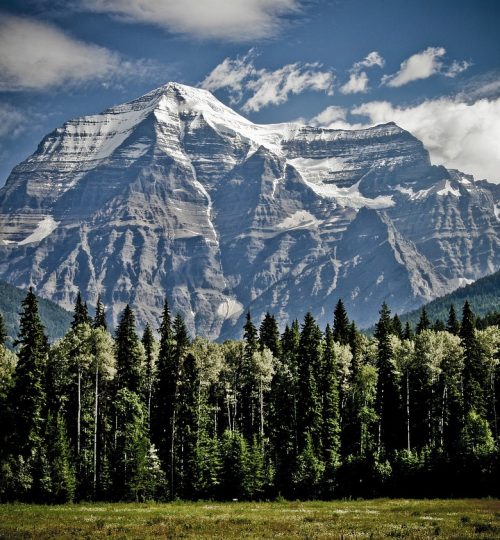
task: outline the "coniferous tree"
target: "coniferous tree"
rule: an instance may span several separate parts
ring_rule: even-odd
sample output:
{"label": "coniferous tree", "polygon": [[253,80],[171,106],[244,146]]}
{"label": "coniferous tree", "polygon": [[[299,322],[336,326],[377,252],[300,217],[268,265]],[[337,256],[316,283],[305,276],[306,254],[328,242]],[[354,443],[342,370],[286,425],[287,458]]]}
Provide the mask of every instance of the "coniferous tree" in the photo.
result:
{"label": "coniferous tree", "polygon": [[447,328],[446,326],[447,331],[453,334],[454,335],[459,335],[460,331],[460,323],[457,317],[455,309],[453,304],[451,304],[449,309],[449,313],[447,323]]}
{"label": "coniferous tree", "polygon": [[350,332],[350,324],[349,319],[342,300],[340,298],[337,303],[334,311],[333,332],[333,336],[334,340],[343,345],[349,344]]}
{"label": "coniferous tree", "polygon": [[83,302],[80,291],[78,291],[77,297],[75,303],[74,311],[73,320],[71,324],[72,328],[74,328],[81,324],[91,324],[91,320],[89,316],[86,302]]}
{"label": "coniferous tree", "polygon": [[325,466],[325,473],[326,493],[333,494],[335,475],[340,459],[340,428],[339,395],[337,373],[337,368],[335,356],[333,335],[329,325],[327,325],[325,333],[325,342],[323,364],[322,389],[322,439],[321,443],[323,459]]}
{"label": "coniferous tree", "polygon": [[385,301],[381,307],[379,320],[376,325],[375,337],[378,341],[377,366],[378,370],[377,398],[378,428],[377,436],[379,453],[383,450],[389,454],[401,446],[400,432],[402,425],[400,415],[399,391],[396,370],[392,357],[392,348],[390,336],[392,332],[392,320],[390,316],[390,310]]}
{"label": "coniferous tree", "polygon": [[258,405],[255,398],[257,391],[257,383],[255,375],[254,356],[258,349],[258,339],[257,330],[251,319],[250,312],[247,312],[246,321],[244,328],[244,354],[242,359],[241,374],[241,401],[240,405],[241,417],[241,432],[248,442],[252,441],[254,435],[258,433],[257,409]]}
{"label": "coniferous tree", "polygon": [[172,456],[171,458],[172,441],[171,437],[173,429],[175,398],[179,373],[179,367],[176,362],[174,351],[174,338],[170,311],[167,299],[165,299],[161,324],[159,329],[160,337],[160,345],[157,363],[157,374],[153,391],[152,417],[151,432],[153,441],[158,449],[158,453],[162,467],[167,475],[169,481],[172,473],[171,468]]}
{"label": "coniferous tree", "polygon": [[14,382],[9,398],[13,418],[12,449],[26,459],[30,459],[41,445],[45,421],[45,415],[46,393],[45,388],[48,346],[42,323],[39,316],[37,299],[31,287],[22,303],[23,310],[20,317],[20,331],[15,345],[21,345],[18,354],[18,360],[14,375]]}
{"label": "coniferous tree", "polygon": [[488,387],[488,375],[487,368],[481,360],[480,349],[477,341],[475,327],[475,316],[471,309],[468,301],[466,301],[463,307],[460,336],[464,352],[463,386],[464,400],[464,409],[466,415],[472,411],[474,411],[485,418],[487,408],[486,391]]}
{"label": "coniferous tree", "polygon": [[260,349],[268,348],[276,358],[279,356],[280,336],[277,323],[275,317],[268,312],[267,312],[263,320],[259,329],[259,339]]}
{"label": "coniferous tree", "polygon": [[397,314],[395,314],[392,320],[392,333],[400,339],[403,339],[403,333],[404,335],[402,324],[400,319]]}
{"label": "coniferous tree", "polygon": [[416,328],[416,333],[417,335],[424,331],[430,329],[431,325],[430,321],[428,317],[427,312],[425,308],[422,308],[419,321]]}
{"label": "coniferous tree", "polygon": [[2,314],[0,312],[0,347],[6,346],[5,345],[7,337],[7,334]]}
{"label": "coniferous tree", "polygon": [[93,323],[94,328],[101,328],[107,331],[107,326],[105,309],[103,304],[100,297],[102,296],[98,295],[96,307],[96,311]]}
{"label": "coniferous tree", "polygon": [[435,332],[447,331],[446,330],[446,326],[442,320],[438,319],[436,319],[432,326],[432,330]]}
{"label": "coniferous tree", "polygon": [[116,389],[128,388],[132,392],[139,393],[141,386],[141,376],[143,356],[139,339],[136,332],[135,321],[135,317],[128,303],[123,312],[118,325],[116,333]]}
{"label": "coniferous tree", "polygon": [[150,326],[147,323],[142,336],[142,343],[144,348],[145,360],[144,389],[144,396],[147,409],[148,428],[150,428],[151,420],[151,408],[153,389],[155,374],[155,361],[154,354],[155,340]]}
{"label": "coniferous tree", "polygon": [[318,385],[318,381],[321,371],[321,344],[322,338],[321,333],[312,315],[307,312],[301,330],[298,355],[297,412],[297,424],[298,446],[299,453],[305,449],[308,433],[311,437],[312,443],[315,448],[319,448],[321,433],[321,400]]}
{"label": "coniferous tree", "polygon": [[403,334],[403,339],[408,340],[412,340],[413,338],[413,333],[409,322],[407,321],[405,325],[405,328]]}

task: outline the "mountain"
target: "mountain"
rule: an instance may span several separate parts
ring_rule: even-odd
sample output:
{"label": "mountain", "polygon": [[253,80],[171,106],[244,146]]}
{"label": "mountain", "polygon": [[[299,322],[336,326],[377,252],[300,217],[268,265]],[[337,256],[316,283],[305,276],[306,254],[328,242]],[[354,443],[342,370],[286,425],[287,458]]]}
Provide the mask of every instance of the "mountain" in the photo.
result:
{"label": "mountain", "polygon": [[498,186],[431,164],[427,152],[419,140],[393,123],[356,131],[324,129],[297,124],[255,125],[221,103],[209,92],[171,82],[131,102],[108,109],[100,114],[71,120],[44,138],[35,153],[15,168],[0,192],[0,278],[20,287],[32,284],[40,295],[71,309],[78,289],[92,306],[101,292],[115,322],[126,303],[132,303],[141,325],[148,321],[157,328],[165,293],[174,310],[184,314],[191,333],[219,339],[240,335],[245,310],[249,309],[257,320],[268,310],[274,312],[282,324],[311,310],[322,325],[331,319],[334,303],[342,296],[351,317],[367,326],[373,322],[384,299],[398,312],[408,311],[500,268],[500,210]]}
{"label": "mountain", "polygon": [[[21,304],[26,295],[26,291],[0,281],[0,312],[3,316],[8,337],[8,343],[12,344],[19,332],[19,314],[21,311]],[[72,320],[72,314],[50,301],[39,297],[39,312],[47,334],[51,342],[61,338],[68,329]]]}
{"label": "mountain", "polygon": [[[460,288],[451,293],[432,301],[424,306],[431,321],[439,319],[446,323],[448,317],[450,305],[454,305],[459,320],[461,316],[461,310],[465,301],[468,300],[474,313],[478,316],[484,316],[492,312],[500,312],[500,270],[493,274],[482,278],[470,284]],[[399,316],[404,324],[408,320],[414,327],[420,318],[421,308]]]}

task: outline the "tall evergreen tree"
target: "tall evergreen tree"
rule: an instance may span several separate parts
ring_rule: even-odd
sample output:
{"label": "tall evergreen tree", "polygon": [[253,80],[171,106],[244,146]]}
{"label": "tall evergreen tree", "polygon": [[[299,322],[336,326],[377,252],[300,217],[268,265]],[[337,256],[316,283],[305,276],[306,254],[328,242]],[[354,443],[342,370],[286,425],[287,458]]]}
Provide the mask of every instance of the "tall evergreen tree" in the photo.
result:
{"label": "tall evergreen tree", "polygon": [[139,339],[136,332],[135,321],[135,317],[132,310],[128,304],[127,304],[123,312],[118,325],[116,333],[116,385],[117,389],[126,388],[133,392],[139,392],[141,387],[142,353]]}
{"label": "tall evergreen tree", "polygon": [[5,345],[7,337],[7,334],[2,314],[0,312],[0,347],[6,346]]}
{"label": "tall evergreen tree", "polygon": [[321,399],[318,384],[318,376],[321,372],[321,344],[322,338],[321,333],[311,313],[307,313],[304,319],[300,336],[298,359],[297,431],[299,452],[304,450],[307,440],[307,434],[311,436],[314,447],[319,448],[321,432]]}
{"label": "tall evergreen tree", "polygon": [[250,312],[247,312],[246,321],[244,328],[244,354],[242,359],[241,374],[241,401],[240,405],[241,419],[241,432],[248,442],[252,441],[254,435],[258,433],[258,424],[257,417],[258,403],[256,402],[257,388],[257,381],[255,376],[254,355],[258,349],[258,337],[257,330],[251,319]]}
{"label": "tall evergreen tree", "polygon": [[93,323],[94,328],[103,328],[105,331],[107,328],[106,315],[104,306],[101,299],[101,295],[98,295],[96,307],[96,311]]}
{"label": "tall evergreen tree", "polygon": [[485,418],[487,407],[486,393],[488,386],[488,370],[486,365],[482,361],[476,336],[475,325],[475,316],[471,309],[469,302],[465,301],[463,308],[460,332],[460,336],[464,352],[463,387],[465,415],[473,411]]}
{"label": "tall evergreen tree", "polygon": [[340,461],[340,428],[339,395],[337,375],[337,368],[334,349],[334,341],[332,332],[328,324],[325,331],[325,341],[323,365],[322,388],[322,450],[323,460],[325,464],[325,473],[326,489],[328,494],[332,494],[334,486],[335,474]]}
{"label": "tall evergreen tree", "polygon": [[145,358],[144,392],[144,395],[147,412],[148,428],[150,427],[151,419],[151,409],[152,397],[155,374],[155,367],[154,348],[155,340],[150,325],[146,323],[142,338],[142,343],[144,348]]}
{"label": "tall evergreen tree", "polygon": [[395,314],[392,320],[392,333],[398,337],[398,338],[403,339],[403,333],[404,335],[402,324],[400,319],[398,315],[396,314]]}
{"label": "tall evergreen tree", "polygon": [[78,291],[77,297],[75,303],[74,311],[73,320],[70,327],[74,328],[81,324],[91,324],[91,320],[89,316],[86,302],[83,302],[80,291]]}
{"label": "tall evergreen tree", "polygon": [[460,331],[460,323],[457,317],[455,309],[453,304],[451,304],[449,309],[449,313],[447,323],[447,328],[446,326],[447,331],[455,335],[459,335]]}
{"label": "tall evergreen tree", "polygon": [[268,312],[267,312],[259,328],[259,339],[260,349],[262,350],[267,347],[272,352],[273,356],[277,358],[279,354],[280,340],[280,336],[278,326],[275,317]]}
{"label": "tall evergreen tree", "polygon": [[425,330],[426,330],[430,329],[431,325],[430,321],[428,317],[427,312],[425,308],[422,308],[419,321],[416,328],[416,333],[417,335],[421,333]]}
{"label": "tall evergreen tree", "polygon": [[23,310],[20,317],[20,331],[15,345],[20,347],[14,375],[14,381],[9,400],[13,415],[13,431],[12,435],[13,449],[24,458],[30,458],[41,444],[45,420],[45,413],[46,393],[45,388],[47,361],[48,345],[43,326],[39,315],[37,299],[31,287],[22,303]]}
{"label": "tall evergreen tree", "polygon": [[403,334],[403,339],[408,340],[412,340],[413,338],[413,333],[409,322],[407,321],[405,325],[404,331]]}
{"label": "tall evergreen tree", "polygon": [[337,303],[334,311],[333,332],[333,336],[334,340],[343,345],[349,344],[350,330],[350,324],[345,307],[342,300],[340,298]]}
{"label": "tall evergreen tree", "polygon": [[383,449],[389,454],[401,446],[401,439],[400,435],[401,427],[399,393],[396,369],[392,357],[392,348],[390,335],[392,331],[392,320],[390,316],[390,309],[384,301],[380,311],[380,318],[376,325],[375,337],[378,341],[377,366],[378,370],[377,398],[378,428],[377,438],[379,454]]}

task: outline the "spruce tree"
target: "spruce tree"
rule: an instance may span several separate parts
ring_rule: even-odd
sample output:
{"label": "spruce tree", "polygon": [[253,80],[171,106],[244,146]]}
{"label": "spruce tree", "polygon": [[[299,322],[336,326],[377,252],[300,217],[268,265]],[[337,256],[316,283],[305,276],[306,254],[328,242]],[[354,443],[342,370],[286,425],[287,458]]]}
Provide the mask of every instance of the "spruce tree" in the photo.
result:
{"label": "spruce tree", "polygon": [[337,368],[334,349],[334,341],[332,332],[328,324],[325,331],[325,342],[323,364],[322,389],[322,441],[321,441],[323,460],[325,464],[325,476],[326,490],[329,495],[333,492],[335,476],[336,470],[340,461],[340,424],[339,401],[339,394],[337,374]]}
{"label": "spruce tree", "polygon": [[430,328],[431,324],[427,314],[426,308],[422,308],[419,321],[416,328],[416,335],[420,334],[425,330],[431,329]]}
{"label": "spruce tree", "polygon": [[257,409],[258,405],[256,401],[257,387],[257,381],[255,376],[254,355],[258,349],[258,339],[257,330],[251,319],[250,312],[247,312],[246,321],[244,328],[244,354],[242,359],[241,374],[241,401],[240,405],[241,417],[241,432],[248,442],[252,441],[254,435],[258,432]]}
{"label": "spruce tree", "polygon": [[96,311],[93,323],[94,328],[101,328],[105,330],[107,329],[106,316],[105,309],[103,304],[101,300],[101,296],[98,295],[96,307]]}
{"label": "spruce tree", "polygon": [[7,334],[2,314],[0,312],[0,347],[6,346],[5,345],[7,337]]}
{"label": "spruce tree", "polygon": [[382,450],[390,454],[401,446],[401,438],[400,433],[402,428],[400,414],[400,408],[399,391],[396,370],[392,357],[392,348],[390,335],[392,331],[392,320],[390,316],[390,309],[384,301],[380,311],[380,318],[376,325],[375,337],[378,341],[377,366],[378,370],[377,398],[378,428],[377,438],[379,454]]}
{"label": "spruce tree", "polygon": [[440,319],[436,319],[432,326],[432,330],[435,332],[439,332],[446,331],[446,326],[442,320]]}
{"label": "spruce tree", "polygon": [[299,452],[304,450],[307,441],[308,433],[312,438],[312,443],[315,448],[320,448],[321,424],[321,398],[318,386],[321,370],[321,344],[322,338],[321,333],[311,313],[307,313],[304,319],[300,339],[298,356],[297,423],[298,447]]}
{"label": "spruce tree", "polygon": [[148,428],[150,427],[151,419],[151,409],[152,397],[155,374],[154,343],[154,337],[150,325],[146,323],[142,338],[142,343],[144,348],[145,358],[144,392],[143,390],[145,402],[147,409]]}
{"label": "spruce tree", "polygon": [[333,332],[333,336],[334,340],[343,345],[349,344],[350,330],[350,324],[349,319],[342,300],[340,298],[337,303],[334,311]]}
{"label": "spruce tree", "polygon": [[413,333],[409,322],[407,321],[405,325],[405,327],[403,335],[403,339],[408,340],[412,340],[413,338]]}
{"label": "spruce tree", "polygon": [[20,346],[18,353],[18,360],[14,375],[14,383],[10,393],[9,401],[12,412],[12,447],[17,453],[25,458],[30,458],[41,444],[45,422],[45,413],[46,393],[45,389],[48,345],[41,320],[39,316],[37,299],[31,287],[22,303],[23,310],[20,317],[20,330],[15,346]]}
{"label": "spruce tree", "polygon": [[176,362],[174,351],[174,338],[170,311],[167,299],[165,299],[159,331],[160,335],[160,345],[157,363],[157,374],[153,390],[151,434],[154,443],[158,449],[158,453],[163,470],[167,473],[167,480],[171,479],[171,454],[173,422],[174,418],[175,398],[179,373],[179,367]]}
{"label": "spruce tree", "polygon": [[88,311],[87,304],[83,302],[80,291],[78,291],[77,297],[75,303],[73,320],[70,327],[75,328],[81,324],[91,324],[91,320],[89,316]]}
{"label": "spruce tree", "polygon": [[475,330],[475,316],[471,309],[468,300],[464,302],[460,332],[460,336],[464,353],[463,386],[465,415],[474,411],[485,418],[487,407],[486,393],[488,386],[488,372],[487,367],[482,361]]}
{"label": "spruce tree", "polygon": [[453,304],[451,304],[449,309],[449,313],[447,323],[447,328],[446,326],[447,331],[453,334],[454,335],[459,335],[460,331],[460,323],[457,317],[455,309]]}
{"label": "spruce tree", "polygon": [[128,388],[132,392],[139,392],[141,387],[142,352],[139,339],[136,332],[135,321],[135,317],[128,303],[123,312],[118,325],[116,333],[116,389]]}
{"label": "spruce tree", "polygon": [[259,339],[260,349],[263,350],[267,347],[272,352],[273,356],[277,358],[279,354],[280,340],[280,336],[277,323],[275,317],[268,312],[267,312],[259,328]]}
{"label": "spruce tree", "polygon": [[402,324],[400,319],[397,314],[395,314],[392,320],[392,333],[398,337],[398,338],[403,339],[403,333],[404,335]]}

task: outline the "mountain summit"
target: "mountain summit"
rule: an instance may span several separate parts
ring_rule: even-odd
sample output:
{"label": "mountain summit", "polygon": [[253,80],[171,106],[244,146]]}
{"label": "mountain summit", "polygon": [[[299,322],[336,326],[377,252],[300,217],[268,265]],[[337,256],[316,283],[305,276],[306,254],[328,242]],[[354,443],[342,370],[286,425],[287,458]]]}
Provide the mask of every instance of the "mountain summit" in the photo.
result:
{"label": "mountain summit", "polygon": [[453,170],[432,166],[422,142],[392,123],[355,131],[326,129],[296,124],[256,125],[227,107],[207,91],[170,82],[136,100],[109,109],[100,114],[71,120],[45,137],[34,154],[14,168],[0,194],[0,278],[22,288],[32,284],[39,294],[70,308],[79,289],[92,305],[100,294],[113,308],[114,321],[127,302],[135,308],[139,322],[157,326],[165,293],[176,311],[182,312],[193,334],[222,338],[237,335],[247,308],[257,319],[267,310],[274,312],[283,324],[310,309],[323,325],[331,316],[335,302],[342,296],[351,316],[363,324],[372,324],[384,299],[397,311],[408,310],[500,268],[500,208],[498,187]]}

